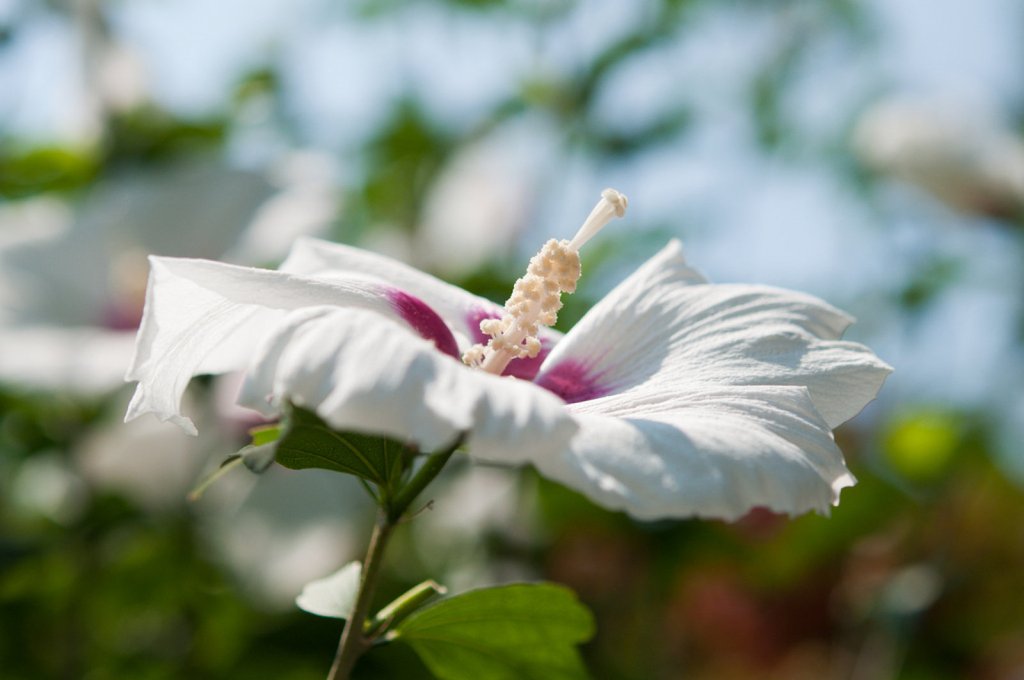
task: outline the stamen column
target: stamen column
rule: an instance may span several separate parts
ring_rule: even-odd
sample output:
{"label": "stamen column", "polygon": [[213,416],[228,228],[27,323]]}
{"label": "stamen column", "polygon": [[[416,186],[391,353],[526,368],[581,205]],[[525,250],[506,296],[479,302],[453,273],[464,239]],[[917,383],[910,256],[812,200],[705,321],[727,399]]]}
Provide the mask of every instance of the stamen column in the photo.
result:
{"label": "stamen column", "polygon": [[488,319],[481,322],[480,330],[492,339],[485,345],[475,345],[462,357],[466,364],[500,376],[511,360],[521,358],[535,358],[540,351],[539,326],[553,326],[562,307],[561,292],[575,292],[577,282],[581,274],[579,248],[613,218],[623,216],[627,203],[627,197],[612,189],[607,189],[572,241],[550,239],[531,260],[525,276],[516,281],[512,295],[505,304],[505,314],[499,319]]}

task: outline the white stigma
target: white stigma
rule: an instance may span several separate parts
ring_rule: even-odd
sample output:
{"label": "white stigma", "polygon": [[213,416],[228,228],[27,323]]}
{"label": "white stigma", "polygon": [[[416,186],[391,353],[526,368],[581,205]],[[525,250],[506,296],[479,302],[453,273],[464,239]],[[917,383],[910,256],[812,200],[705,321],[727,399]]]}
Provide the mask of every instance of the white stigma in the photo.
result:
{"label": "white stigma", "polygon": [[622,217],[628,204],[627,197],[613,189],[604,189],[599,201],[572,240],[549,240],[530,261],[526,275],[516,281],[512,295],[505,304],[505,314],[499,319],[486,319],[480,323],[480,330],[491,338],[486,345],[478,344],[469,349],[463,357],[465,364],[500,375],[512,359],[536,357],[542,348],[538,335],[540,326],[553,326],[557,319],[557,313],[562,307],[561,292],[574,292],[581,273],[579,249],[615,217]]}
{"label": "white stigma", "polygon": [[614,218],[619,218],[623,217],[628,206],[628,200],[626,196],[614,189],[608,188],[601,193],[601,199],[593,209],[568,246],[577,251]]}

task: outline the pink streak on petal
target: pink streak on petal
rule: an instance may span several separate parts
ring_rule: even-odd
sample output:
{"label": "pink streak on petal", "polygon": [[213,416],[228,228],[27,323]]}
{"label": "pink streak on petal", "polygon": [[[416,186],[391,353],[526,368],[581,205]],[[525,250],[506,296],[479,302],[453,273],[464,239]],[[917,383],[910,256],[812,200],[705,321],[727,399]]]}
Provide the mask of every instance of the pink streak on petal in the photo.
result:
{"label": "pink streak on petal", "polygon": [[542,348],[536,357],[532,358],[515,359],[510,362],[501,375],[515,377],[520,379],[529,380],[533,380],[537,374],[544,360],[550,352],[551,348],[546,341],[542,341]]}
{"label": "pink streak on petal", "polygon": [[553,367],[537,380],[536,384],[554,393],[568,403],[576,403],[593,399],[609,394],[612,390],[607,386],[600,383],[600,374],[594,374],[590,368],[584,364],[570,359],[562,362]]}
{"label": "pink streak on petal", "polygon": [[392,307],[410,327],[425,339],[433,341],[438,350],[455,358],[461,358],[457,343],[450,329],[441,317],[424,301],[399,289],[387,288],[384,293]]}
{"label": "pink streak on petal", "polygon": [[471,334],[471,341],[475,344],[485,344],[490,340],[490,336],[483,333],[480,329],[480,322],[484,320],[501,318],[501,310],[490,310],[479,307],[471,310],[467,315],[466,322]]}
{"label": "pink streak on petal", "polygon": [[[535,358],[513,359],[503,371],[502,376],[509,376],[527,380],[532,380],[538,372],[542,363],[552,349],[551,345],[546,339],[542,339],[542,348]],[[489,310],[482,308],[475,308],[467,316],[467,324],[471,332],[471,338],[474,343],[486,344],[491,338],[480,330],[479,326],[481,321],[488,319],[494,319],[501,318],[501,310]]]}

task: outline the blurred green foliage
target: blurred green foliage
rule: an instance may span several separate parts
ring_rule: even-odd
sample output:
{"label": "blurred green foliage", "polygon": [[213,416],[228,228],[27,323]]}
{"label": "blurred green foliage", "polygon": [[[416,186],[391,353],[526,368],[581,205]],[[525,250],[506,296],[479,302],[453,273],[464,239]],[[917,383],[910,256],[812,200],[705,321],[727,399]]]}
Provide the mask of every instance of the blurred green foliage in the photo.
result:
{"label": "blurred green foliage", "polygon": [[367,142],[365,150],[367,167],[365,183],[354,198],[356,221],[367,226],[376,223],[393,224],[408,232],[415,231],[431,183],[443,165],[452,145],[446,134],[424,114],[415,101],[403,100],[396,105],[391,118],[382,125],[379,132]]}
{"label": "blurred green foliage", "polygon": [[93,496],[85,513],[72,524],[61,526],[43,522],[6,525],[3,568],[0,574],[0,605],[3,611],[0,651],[6,678],[74,677],[79,678],[218,678],[238,676],[258,678],[317,678],[325,672],[324,650],[333,648],[335,634],[299,612],[286,616],[266,613],[254,608],[206,556],[196,538],[196,523],[189,513],[151,517],[117,497]]}
{"label": "blurred green foliage", "polygon": [[910,481],[921,482],[935,481],[947,471],[963,442],[963,427],[955,413],[923,412],[899,420],[891,424],[885,435],[883,447],[887,461],[896,473]]}
{"label": "blurred green foliage", "polygon": [[7,199],[16,199],[44,192],[62,192],[76,189],[90,182],[96,175],[99,170],[97,160],[89,155],[79,152],[58,148],[37,147],[18,153],[0,155],[0,196]]}

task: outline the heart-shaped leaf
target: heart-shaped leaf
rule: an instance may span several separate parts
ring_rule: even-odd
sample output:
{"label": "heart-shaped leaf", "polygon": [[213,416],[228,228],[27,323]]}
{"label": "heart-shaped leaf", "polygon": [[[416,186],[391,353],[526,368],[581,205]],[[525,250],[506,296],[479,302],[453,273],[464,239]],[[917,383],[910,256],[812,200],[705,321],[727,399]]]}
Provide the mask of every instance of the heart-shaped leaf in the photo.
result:
{"label": "heart-shaped leaf", "polygon": [[433,673],[442,680],[575,680],[589,677],[576,647],[594,634],[593,617],[568,588],[552,584],[515,584],[471,591],[438,602],[418,610],[392,631],[389,637],[409,644]]}

